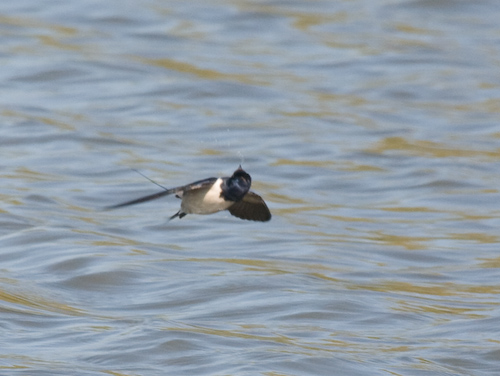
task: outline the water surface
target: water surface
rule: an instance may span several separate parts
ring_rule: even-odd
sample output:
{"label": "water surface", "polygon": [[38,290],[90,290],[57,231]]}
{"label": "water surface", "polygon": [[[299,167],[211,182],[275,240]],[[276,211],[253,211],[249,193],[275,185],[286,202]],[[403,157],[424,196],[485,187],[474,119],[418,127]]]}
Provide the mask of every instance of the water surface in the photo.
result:
{"label": "water surface", "polygon": [[[300,2],[210,1],[197,4],[183,1],[75,2],[21,0],[0,4],[1,67],[0,190],[0,373],[7,375],[398,375],[496,375],[500,366],[499,216],[500,104],[499,5],[493,1],[314,1]],[[175,186],[207,177],[230,175],[240,163],[253,177],[253,189],[267,200],[274,219],[266,224],[243,221],[224,213],[166,221],[180,205],[174,197],[113,211],[101,211],[102,207],[151,193],[159,189],[131,169],[137,169],[164,186]]]}

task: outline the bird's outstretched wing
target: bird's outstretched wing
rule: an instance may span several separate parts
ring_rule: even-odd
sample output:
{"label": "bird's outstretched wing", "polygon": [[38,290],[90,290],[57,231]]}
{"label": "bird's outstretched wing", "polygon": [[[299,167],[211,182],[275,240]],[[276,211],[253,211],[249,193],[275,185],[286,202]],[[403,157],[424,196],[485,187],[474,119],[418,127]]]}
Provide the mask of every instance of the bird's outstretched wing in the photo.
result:
{"label": "bird's outstretched wing", "polygon": [[143,197],[122,203],[110,206],[104,208],[105,210],[109,210],[127,206],[141,203],[159,198],[168,195],[172,194],[176,192],[176,188],[172,189],[170,189],[153,194]]}
{"label": "bird's outstretched wing", "polygon": [[250,190],[243,198],[241,201],[235,202],[232,206],[228,208],[230,214],[239,218],[247,220],[260,221],[265,222],[271,220],[271,214],[264,200],[260,196]]}
{"label": "bird's outstretched wing", "polygon": [[189,191],[205,188],[212,185],[218,178],[209,178],[207,179],[201,180],[187,185],[169,189],[156,193],[136,199],[122,203],[110,206],[104,208],[105,210],[109,210],[118,208],[137,204],[149,201],[168,195],[175,193],[177,197],[182,198],[183,193]]}

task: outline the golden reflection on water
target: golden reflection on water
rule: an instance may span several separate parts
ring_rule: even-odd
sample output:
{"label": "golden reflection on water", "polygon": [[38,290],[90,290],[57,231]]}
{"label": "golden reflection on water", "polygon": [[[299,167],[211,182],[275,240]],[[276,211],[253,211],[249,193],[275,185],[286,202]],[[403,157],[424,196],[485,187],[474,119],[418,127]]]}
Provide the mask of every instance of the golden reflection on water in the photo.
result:
{"label": "golden reflection on water", "polygon": [[[75,126],[69,122],[66,122],[54,119],[53,117],[37,116],[29,114],[11,110],[5,110],[5,109],[1,111],[1,115],[5,117],[11,117],[16,118],[22,121],[32,121],[36,123],[39,123],[48,125],[53,126],[62,130],[72,131],[77,130]],[[59,115],[70,118],[71,122],[84,121],[85,117],[79,114],[72,114],[64,113]]]}
{"label": "golden reflection on water", "polygon": [[409,34],[428,35],[436,35],[440,34],[435,31],[430,29],[426,29],[407,24],[399,23],[397,23],[393,25],[395,29]]}
{"label": "golden reflection on water", "polygon": [[449,237],[456,240],[465,240],[483,244],[491,244],[500,243],[500,237],[483,233],[450,233]]}
{"label": "golden reflection on water", "polygon": [[433,240],[434,239],[430,237],[408,236],[404,236],[384,233],[381,231],[376,231],[372,233],[375,235],[369,235],[364,237],[365,239],[381,243],[391,247],[400,247],[404,248],[408,250],[424,249],[428,249],[428,246],[424,244]]}
{"label": "golden reflection on water", "polygon": [[[277,333],[276,331],[265,330],[268,335],[260,334],[254,334],[241,330],[227,330],[201,326],[189,325],[191,326],[179,327],[164,327],[163,330],[174,332],[184,332],[200,334],[226,338],[234,338],[248,340],[271,342],[282,345],[287,345],[280,351],[287,353],[294,353],[308,355],[312,353],[316,355],[320,352],[330,353],[336,349],[322,346],[323,342],[319,344],[315,343],[302,341],[301,339]],[[348,347],[351,343],[338,340],[334,340],[336,346]],[[319,328],[307,328],[311,331],[319,331]]]}
{"label": "golden reflection on water", "polygon": [[49,47],[57,48],[65,50],[82,51],[85,49],[80,45],[76,44],[64,43],[60,40],[57,38],[50,36],[45,35],[41,35],[38,37],[41,43],[42,44]]}
{"label": "golden reflection on water", "polygon": [[396,311],[416,313],[430,313],[438,315],[449,315],[462,316],[468,319],[480,319],[490,317],[487,313],[483,315],[476,313],[480,311],[490,312],[493,308],[486,305],[482,308],[477,307],[471,308],[467,308],[453,305],[433,304],[429,302],[423,305],[413,301],[403,300],[397,300],[398,306],[393,308]]}
{"label": "golden reflection on water", "polygon": [[[373,119],[352,110],[353,108],[366,106],[370,105],[369,101],[363,97],[350,94],[339,94],[311,92],[306,93],[313,100],[316,105],[313,109],[308,107],[307,110],[301,109],[294,111],[280,111],[280,114],[287,117],[308,118],[319,119],[347,119],[348,123],[353,123],[362,128],[376,128],[377,124]],[[351,109],[351,111],[342,110],[342,109]]]}
{"label": "golden reflection on water", "polygon": [[78,34],[78,29],[71,27],[57,25],[46,23],[40,20],[40,18],[17,17],[13,17],[2,15],[0,15],[0,24],[23,27],[26,28],[31,28],[35,27],[40,28],[46,28],[56,32],[62,35],[70,37]]}
{"label": "golden reflection on water", "polygon": [[331,161],[311,160],[306,160],[290,159],[280,158],[282,159],[278,159],[270,165],[275,166],[292,165],[311,167],[327,167],[333,165],[335,165],[335,162]]}
{"label": "golden reflection on water", "polygon": [[293,20],[292,26],[304,32],[309,32],[312,27],[321,25],[322,24],[326,24],[340,22],[346,20],[348,17],[347,13],[343,11],[334,12],[326,14],[319,12],[311,12],[295,11],[275,5],[249,1],[238,1],[234,4],[240,7],[242,12],[256,12],[279,16],[284,18]]}
{"label": "golden reflection on water", "polygon": [[357,164],[350,162],[346,162],[343,166],[338,169],[343,171],[358,172],[387,172],[387,169],[378,166],[372,165],[361,164]]}
{"label": "golden reflection on water", "polygon": [[199,155],[208,156],[220,156],[225,154],[224,151],[216,149],[202,148],[197,151],[198,156]]}
{"label": "golden reflection on water", "polygon": [[476,157],[480,157],[500,159],[500,148],[492,151],[456,148],[450,147],[443,143],[439,143],[434,141],[422,140],[411,140],[401,137],[387,137],[378,142],[377,144],[367,150],[367,152],[373,153],[382,154],[388,151],[402,151],[410,155],[415,155],[438,158],[465,157],[473,158]]}
{"label": "golden reflection on water", "polygon": [[[363,239],[370,242],[374,242],[386,245],[388,247],[399,247],[408,250],[428,250],[432,243],[436,240],[436,236],[416,236],[389,234],[382,231],[370,231],[363,235],[357,235],[358,238]],[[461,233],[447,233],[442,235],[443,239],[474,242],[480,244],[495,244],[500,243],[500,236],[497,236],[484,233],[470,233],[465,232]],[[352,217],[329,215],[322,216],[333,221],[371,223],[377,223],[379,220],[361,217],[360,218]],[[300,231],[316,239],[330,239],[331,243],[340,241],[339,234],[328,233],[319,231]],[[404,223],[411,223],[410,220],[393,221],[393,222]]]}
{"label": "golden reflection on water", "polygon": [[402,281],[388,281],[390,280],[367,285],[352,285],[350,288],[358,290],[364,290],[384,292],[402,292],[422,295],[435,296],[439,296],[443,297],[448,296],[463,296],[473,294],[491,294],[495,295],[500,293],[500,286],[492,285],[488,286],[484,285],[480,286],[458,284],[456,283],[448,283],[419,285]]}
{"label": "golden reflection on water", "polygon": [[123,373],[115,371],[107,370],[102,370],[103,373],[106,373],[113,376],[131,376],[136,374],[127,373]]}
{"label": "golden reflection on water", "polygon": [[[367,233],[367,235],[357,235],[358,240],[362,239],[368,243],[375,242],[391,247],[401,247],[408,250],[421,250],[428,249],[428,246],[424,243],[434,241],[435,239],[431,237],[404,236],[384,233],[381,231],[372,231]],[[337,242],[348,241],[352,241],[352,235],[339,234],[316,231],[300,231],[301,233],[309,235],[318,244],[323,244],[326,240],[326,244],[333,244]],[[339,217],[327,215],[323,216],[334,220],[338,220],[348,222],[354,222],[377,223],[377,220],[366,218],[353,218],[338,216]]]}
{"label": "golden reflection on water", "polygon": [[[186,261],[200,263],[226,263],[246,266],[245,271],[262,272],[271,275],[276,275],[302,273],[306,274],[327,280],[338,280],[324,276],[318,271],[330,272],[334,272],[338,270],[322,264],[316,263],[297,263],[291,262],[256,259],[221,258],[190,258],[181,260],[182,262]],[[176,262],[180,260],[168,260]]]}
{"label": "golden reflection on water", "polygon": [[193,64],[172,59],[166,58],[150,59],[139,57],[137,57],[138,60],[146,64],[152,65],[182,73],[190,74],[206,80],[220,80],[233,81],[247,84],[260,85],[268,86],[267,82],[261,79],[256,79],[254,75],[224,73],[211,69],[201,68]]}
{"label": "golden reflection on water", "polygon": [[[16,169],[16,170],[14,175],[4,175],[3,177],[5,178],[20,179],[32,182],[53,181],[57,180],[55,176],[56,175],[52,175],[35,171],[26,167],[20,167]],[[30,190],[26,188],[25,190]]]}
{"label": "golden reflection on water", "polygon": [[186,332],[210,335],[229,338],[251,339],[256,340],[271,341],[283,344],[292,344],[293,340],[292,338],[281,335],[271,335],[267,336],[247,333],[239,331],[233,330],[227,330],[204,327],[191,325],[187,327],[182,328],[178,327],[166,327],[162,329],[175,332]]}
{"label": "golden reflection on water", "polygon": [[499,268],[500,270],[500,257],[496,258],[488,259],[482,259],[483,262],[479,265],[482,268],[495,268],[493,269]]}
{"label": "golden reflection on water", "polygon": [[428,213],[432,213],[441,212],[439,211],[434,209],[430,209],[426,207],[390,207],[386,208],[381,208],[380,210],[393,212],[414,213],[421,213],[419,212]]}
{"label": "golden reflection on water", "polygon": [[[0,290],[0,300],[5,302],[32,308],[37,310],[36,314],[45,315],[44,311],[62,313],[74,316],[80,316],[85,315],[85,312],[80,309],[55,301],[43,298],[39,295],[36,295],[26,292],[14,294],[15,293],[10,293],[4,290]],[[10,309],[20,311],[19,309]]]}
{"label": "golden reflection on water", "polygon": [[37,38],[40,43],[35,46],[27,46],[23,45],[17,46],[13,52],[34,55],[41,47],[45,52],[47,47],[55,48],[67,51],[77,51],[82,52],[86,51],[86,47],[81,44],[75,44],[64,42],[62,40],[73,38],[81,34],[80,29],[44,22],[39,19],[24,17],[9,17],[0,15],[0,25],[7,25],[11,27],[6,30],[11,30],[13,25],[14,26],[25,29],[38,29],[33,32],[33,36]]}
{"label": "golden reflection on water", "polygon": [[[365,217],[352,217],[336,215],[325,214],[321,217],[327,218],[333,221],[350,222],[374,223],[377,223],[378,221],[377,219]],[[326,237],[332,235],[324,232],[311,232],[308,234],[315,236]]]}
{"label": "golden reflection on water", "polygon": [[[347,20],[348,16],[345,12],[336,12],[336,13],[327,15],[318,13],[296,12],[284,12],[286,17],[294,19],[292,26],[299,30],[303,32],[308,33],[314,32],[312,28],[323,24],[338,23],[342,22]],[[324,35],[323,33],[317,33],[317,36]]]}
{"label": "golden reflection on water", "polygon": [[275,193],[270,193],[265,196],[267,197],[272,201],[278,203],[302,205],[306,204],[306,201],[299,198],[292,197],[288,195]]}

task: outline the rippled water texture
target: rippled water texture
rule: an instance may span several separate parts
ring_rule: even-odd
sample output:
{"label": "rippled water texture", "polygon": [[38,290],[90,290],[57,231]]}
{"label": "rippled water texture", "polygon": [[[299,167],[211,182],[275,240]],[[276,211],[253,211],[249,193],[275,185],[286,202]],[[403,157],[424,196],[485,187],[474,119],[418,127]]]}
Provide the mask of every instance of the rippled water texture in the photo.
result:
{"label": "rippled water texture", "polygon": [[[0,3],[0,156],[0,375],[235,375],[293,376],[312,375],[497,375],[500,368],[500,192],[500,7],[498,1],[423,0],[403,1],[93,1],[19,0]],[[160,189],[131,169],[136,169],[164,186],[175,186],[211,176],[229,176],[240,163],[253,177],[253,189],[265,198],[274,216],[268,224],[243,221],[224,213],[166,221],[180,206],[174,197],[110,212],[100,208],[151,193]]]}

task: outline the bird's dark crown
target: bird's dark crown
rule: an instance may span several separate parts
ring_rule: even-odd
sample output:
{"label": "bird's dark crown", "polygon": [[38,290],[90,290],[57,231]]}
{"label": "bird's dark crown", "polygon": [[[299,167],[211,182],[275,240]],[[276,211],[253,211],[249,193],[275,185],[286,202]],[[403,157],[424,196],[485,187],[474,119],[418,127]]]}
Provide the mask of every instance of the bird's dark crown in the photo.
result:
{"label": "bird's dark crown", "polygon": [[233,174],[231,177],[224,181],[222,188],[223,192],[222,191],[221,195],[225,200],[234,201],[240,201],[246,195],[250,188],[251,184],[251,178],[249,174],[243,170],[240,166]]}
{"label": "bird's dark crown", "polygon": [[245,171],[242,169],[241,164],[238,169],[234,171],[233,175],[232,175],[231,179],[235,179],[242,178],[249,183],[251,183],[251,178],[249,174]]}

